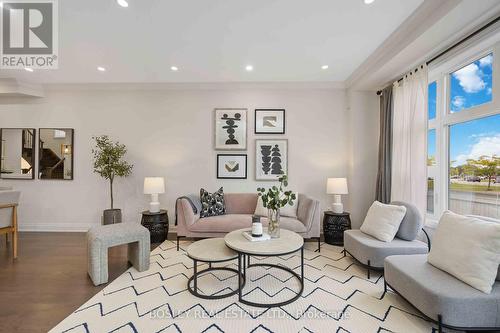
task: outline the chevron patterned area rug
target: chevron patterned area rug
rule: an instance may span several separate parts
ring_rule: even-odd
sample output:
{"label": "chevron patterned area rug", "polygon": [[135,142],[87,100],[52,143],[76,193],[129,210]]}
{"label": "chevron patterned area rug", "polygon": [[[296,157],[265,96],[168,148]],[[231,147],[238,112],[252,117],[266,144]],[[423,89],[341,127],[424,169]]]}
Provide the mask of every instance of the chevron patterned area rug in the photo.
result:
{"label": "chevron patterned area rug", "polygon": [[[343,257],[342,248],[322,244],[321,253],[314,252],[315,243],[305,243],[305,284],[302,296],[296,301],[283,307],[270,309],[250,307],[239,303],[237,295],[218,300],[207,300],[198,298],[190,294],[186,287],[187,280],[193,274],[193,262],[186,255],[184,250],[177,251],[174,242],[167,241],[151,252],[151,265],[148,271],[138,272],[133,268],[129,269],[55,327],[50,332],[189,332],[253,332],[257,333],[274,332],[432,332],[432,326],[410,305],[397,295],[391,292],[383,295],[383,277],[379,274],[373,274],[371,279],[366,279],[366,271],[349,257]],[[293,297],[298,289],[298,282],[290,274],[274,268],[254,267],[247,270],[247,281],[243,293],[246,299],[263,302],[275,302]],[[235,289],[237,285],[237,276],[231,272],[213,271],[201,276],[198,281],[200,292],[213,295]],[[274,258],[252,258],[252,262],[269,262],[285,265],[300,273],[300,253]],[[228,262],[227,266],[236,268],[236,262]],[[180,246],[185,249],[190,243],[186,241]],[[207,265],[199,265],[200,270]]]}

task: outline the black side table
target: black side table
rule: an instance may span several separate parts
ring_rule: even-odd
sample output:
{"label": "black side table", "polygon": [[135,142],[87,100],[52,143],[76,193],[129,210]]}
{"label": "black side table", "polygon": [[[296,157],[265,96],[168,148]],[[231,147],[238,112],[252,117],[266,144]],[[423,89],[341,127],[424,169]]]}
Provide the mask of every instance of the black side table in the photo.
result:
{"label": "black side table", "polygon": [[151,238],[151,243],[161,243],[167,239],[169,224],[168,218],[168,214],[167,210],[160,210],[160,212],[154,213],[147,211],[142,211],[142,217],[141,224],[149,230]]}
{"label": "black side table", "polygon": [[345,230],[351,229],[350,215],[348,212],[340,213],[334,213],[331,211],[324,211],[323,227],[325,242],[332,245],[343,246],[343,235]]}

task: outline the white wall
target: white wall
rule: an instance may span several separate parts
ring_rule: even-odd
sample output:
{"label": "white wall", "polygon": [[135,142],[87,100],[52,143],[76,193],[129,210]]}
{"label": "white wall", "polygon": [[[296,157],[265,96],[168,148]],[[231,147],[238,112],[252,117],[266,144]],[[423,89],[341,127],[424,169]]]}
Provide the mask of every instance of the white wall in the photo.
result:
{"label": "white wall", "polygon": [[347,97],[350,132],[349,163],[349,195],[351,207],[351,219],[353,228],[360,228],[368,209],[375,199],[375,190],[377,171],[378,151],[379,129],[379,99],[374,91],[352,91],[348,90]]}
{"label": "white wall", "polygon": [[[212,191],[223,185],[226,192],[254,192],[259,185],[271,185],[268,181],[259,183],[254,180],[255,138],[287,138],[289,142],[289,166],[290,188],[308,194],[321,200],[323,208],[327,208],[332,199],[325,194],[326,178],[349,175],[349,161],[357,166],[353,174],[361,182],[368,181],[370,172],[365,173],[372,157],[371,150],[365,144],[374,145],[371,127],[374,123],[356,124],[353,146],[357,148],[355,160],[349,150],[352,118],[348,116],[345,90],[301,85],[296,87],[275,85],[271,88],[254,84],[248,87],[224,85],[201,89],[192,87],[155,89],[144,87],[119,86],[94,88],[90,86],[52,87],[46,90],[46,97],[38,99],[0,98],[0,127],[58,127],[75,129],[75,181],[34,180],[30,181],[0,180],[0,186],[12,186],[23,191],[22,203],[20,207],[20,229],[25,230],[86,230],[90,225],[100,223],[101,212],[109,205],[108,184],[92,172],[92,135],[107,134],[128,146],[127,159],[135,165],[132,176],[116,182],[115,204],[122,209],[125,220],[140,220],[140,211],[147,209],[148,199],[141,191],[144,176],[162,176],[166,178],[166,193],[160,196],[162,207],[167,208],[173,225],[175,199],[180,195],[198,192],[201,186]],[[248,108],[248,180],[216,180],[216,153],[213,148],[213,109],[220,107]],[[253,135],[254,108],[286,108],[286,135]],[[359,200],[357,189],[370,193],[374,184],[359,185],[357,180],[351,183],[352,211],[366,207],[366,198]],[[355,118],[364,122],[362,113],[367,109],[355,106]],[[366,176],[357,172],[361,167]]]}

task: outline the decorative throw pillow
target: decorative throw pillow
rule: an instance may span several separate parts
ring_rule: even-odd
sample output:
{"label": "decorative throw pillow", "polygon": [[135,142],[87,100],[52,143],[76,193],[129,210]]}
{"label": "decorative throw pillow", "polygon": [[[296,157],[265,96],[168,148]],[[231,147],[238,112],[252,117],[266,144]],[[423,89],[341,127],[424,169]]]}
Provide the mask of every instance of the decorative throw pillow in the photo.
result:
{"label": "decorative throw pillow", "polygon": [[498,267],[500,263],[500,224],[476,218],[464,216],[447,211],[443,213],[433,237],[431,250],[428,256],[428,262],[434,266],[452,275],[458,279],[487,294],[491,293],[492,287],[498,272]]}
{"label": "decorative throw pillow", "polygon": [[406,207],[402,206],[385,204],[375,201],[369,209],[364,221],[360,229],[363,232],[385,242],[390,242],[393,240],[406,213]]}
{"label": "decorative throw pillow", "polygon": [[204,189],[200,189],[200,199],[202,207],[200,213],[200,218],[213,216],[224,215],[225,213],[225,206],[223,189],[222,187],[216,192],[210,193]]}
{"label": "decorative throw pillow", "polygon": [[[297,218],[298,200],[298,192],[295,192],[296,199],[294,200],[293,201],[293,205],[285,205],[287,206],[281,208],[280,211],[280,215],[293,218]],[[254,215],[267,217],[268,213],[268,209],[264,207],[263,202],[261,197],[259,196],[254,214]]]}

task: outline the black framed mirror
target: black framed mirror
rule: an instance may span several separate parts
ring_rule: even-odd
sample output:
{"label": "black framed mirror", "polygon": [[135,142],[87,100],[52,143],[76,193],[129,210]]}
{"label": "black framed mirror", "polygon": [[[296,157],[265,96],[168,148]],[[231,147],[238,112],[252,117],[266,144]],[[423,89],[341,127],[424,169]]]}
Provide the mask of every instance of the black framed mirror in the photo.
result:
{"label": "black framed mirror", "polygon": [[35,152],[36,130],[33,128],[2,128],[0,131],[0,139],[1,143],[0,148],[0,178],[5,179],[34,179],[35,171]]}
{"label": "black framed mirror", "polygon": [[74,164],[74,130],[66,128],[39,128],[39,134],[38,157],[38,179],[59,180],[73,180]]}

